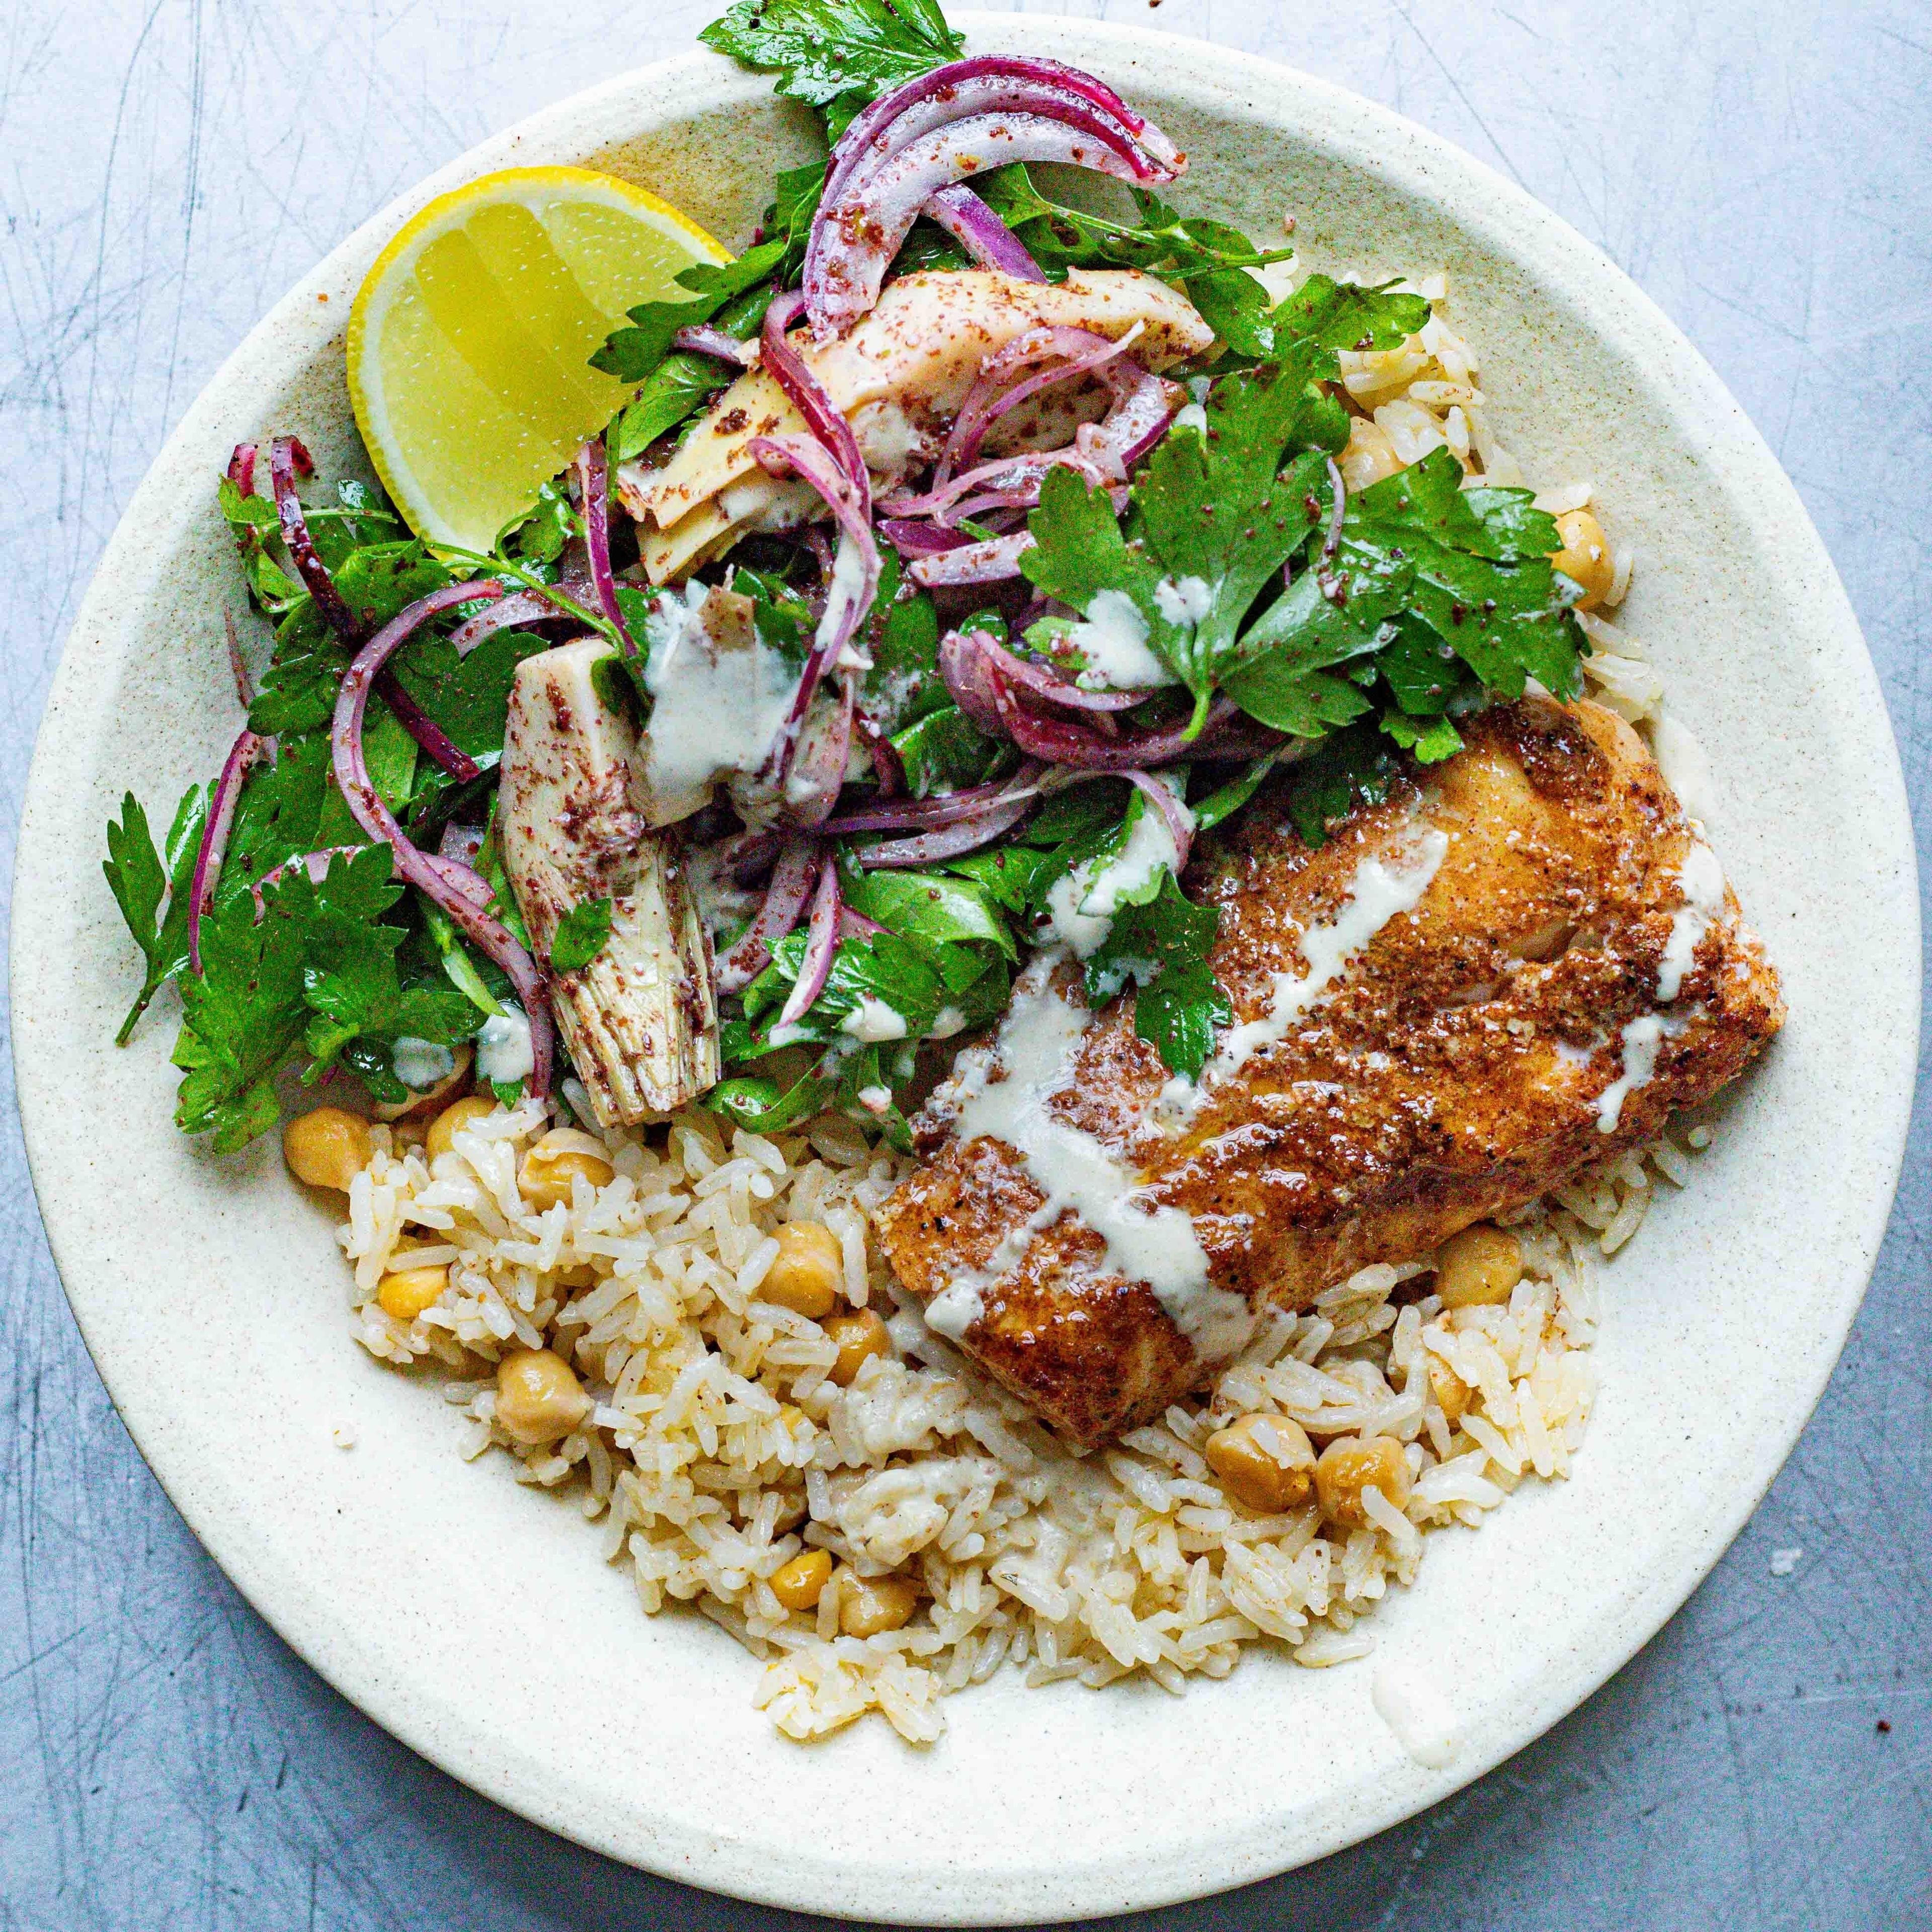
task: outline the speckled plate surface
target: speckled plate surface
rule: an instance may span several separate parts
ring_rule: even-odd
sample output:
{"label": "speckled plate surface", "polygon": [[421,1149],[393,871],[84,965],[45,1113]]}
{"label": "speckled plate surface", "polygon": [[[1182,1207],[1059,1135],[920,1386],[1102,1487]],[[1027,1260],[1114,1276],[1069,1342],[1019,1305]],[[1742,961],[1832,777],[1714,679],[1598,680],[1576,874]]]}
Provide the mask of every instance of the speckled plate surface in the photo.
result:
{"label": "speckled plate surface", "polygon": [[[1724,1106],[1695,1185],[1664,1202],[1605,1280],[1599,1408],[1572,1482],[1520,1492],[1479,1532],[1436,1537],[1419,1585],[1378,1612],[1375,1658],[1320,1673],[1263,1656],[1177,1701],[1150,1686],[1026,1691],[1010,1676],[950,1701],[943,1742],[917,1754],[872,1720],[800,1755],[750,1703],[760,1666],[695,1615],[646,1619],[575,1513],[453,1454],[460,1424],[430,1384],[379,1368],[348,1337],[344,1276],[325,1214],[286,1181],[272,1143],[221,1162],[173,1132],[167,1024],[112,1048],[133,956],[100,874],[103,826],[125,787],[162,804],[214,766],[236,728],[220,616],[242,594],[212,489],[232,442],[277,427],[299,429],[327,471],[355,460],[340,344],[350,298],[382,242],[422,201],[474,174],[512,164],[580,161],[648,183],[728,239],[748,232],[774,170],[811,152],[809,128],[757,78],[701,53],[623,78],[531,118],[425,182],[344,244],[268,315],[192,408],[128,508],[74,628],[42,731],[22,836],[12,963],[20,1092],[40,1201],[76,1316],[128,1426],[186,1518],[252,1603],[330,1681],[407,1743],[495,1799],[591,1846],[698,1885],[832,1914],[966,1924],[1095,1914],[1211,1892],[1317,1857],[1422,1808],[1519,1748],[1600,1685],[1682,1603],[1739,1528],[1794,1442],[1834,1361],[1877,1251],[1901,1154],[1916,1048],[1919,960],[1914,866],[1898,762],[1872,668],[1834,573],[1788,481],[1711,370],[1635,286],[1566,226],[1484,167],[1384,110],[1287,70],[1209,46],[1094,24],[964,16],[975,47],[1031,48],[1094,68],[1156,116],[1193,158],[1186,202],[1264,233],[1291,207],[1312,264],[1451,274],[1454,321],[1477,342],[1499,434],[1534,477],[1592,476],[1616,534],[1639,544],[1642,565],[1623,621],[1649,644],[1716,775],[1706,816],[1745,906],[1784,975],[1792,1020],[1765,1062]],[[1432,1684],[1454,1708],[1461,1745],[1444,1768],[1412,1762],[1374,1706],[1381,1672]]]}

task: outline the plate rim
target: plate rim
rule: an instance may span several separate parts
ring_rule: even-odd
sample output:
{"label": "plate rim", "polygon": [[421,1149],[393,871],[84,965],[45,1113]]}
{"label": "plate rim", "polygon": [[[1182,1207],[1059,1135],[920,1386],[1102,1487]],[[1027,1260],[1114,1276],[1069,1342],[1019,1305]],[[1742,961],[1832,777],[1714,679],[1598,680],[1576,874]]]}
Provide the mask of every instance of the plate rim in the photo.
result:
{"label": "plate rim", "polygon": [[[1631,1589],[1624,1641],[1558,1672],[1511,1727],[1514,1741],[1414,1781],[1316,1846],[1284,1852],[1252,1830],[1240,1845],[1208,1837],[1155,1852],[1126,1870],[986,1874],[940,1872],[952,1904],[906,1920],[904,1880],[884,1868],[803,1868],[734,1834],[706,1833],[660,1817],[624,1838],[578,1826],[520,1776],[516,1755],[439,1736],[431,1712],[383,1676],[379,1663],[278,1592],[239,1532],[202,1498],[138,1393],[124,1402],[96,1356],[102,1379],[137,1446],[198,1539],[250,1604],[294,1651],[374,1722],[471,1788],[563,1837],[668,1877],[774,1906],[929,1924],[1007,1923],[1159,1906],[1253,1882],[1356,1843],[1446,1798],[1527,1744],[1598,1690],[1673,1616],[1730,1546],[1786,1460],[1830,1378],[1874,1268],[1892,1209],[1910,1122],[1919,1009],[1913,998],[1909,1028],[1898,1034],[1890,1116],[1876,1120],[1870,1146],[1888,1180],[1867,1200],[1828,1337],[1822,1337],[1781,1429],[1761,1439],[1751,1480],[1703,1533],[1694,1560]],[[1920,974],[1916,856],[1902,765],[1875,666],[1828,553],[1777,458],[1703,356],[1628,275],[1561,218],[1476,158],[1377,101],[1282,62],[1189,37],[1115,22],[1054,20],[1055,50],[1124,66],[1141,58],[1176,62],[1175,86],[1227,95],[1246,82],[1274,87],[1353,126],[1358,140],[1388,139],[1377,164],[1396,182],[1463,224],[1505,215],[1525,225],[1520,252],[1568,258],[1545,289],[1578,301],[1579,278],[1593,299],[1620,305],[1616,321],[1593,311],[1596,325],[1645,361],[1663,353],[1730,424],[1759,471],[1784,494],[1784,522],[1805,542],[1858,686],[1856,712],[1891,753],[1880,780],[1913,945],[1912,977]],[[360,268],[426,200],[492,169],[533,163],[522,147],[600,127],[610,108],[653,91],[688,112],[733,98],[764,99],[769,81],[699,48],[638,68],[548,105],[469,149],[395,197],[325,255],[251,328],[188,406],[128,501],[82,597],[53,679],[28,775],[16,859],[16,878],[27,877],[59,752],[86,676],[82,649],[132,548],[174,527],[171,476],[223,412],[220,398],[254,370],[296,367],[338,334]],[[34,948],[17,891],[11,932],[16,1061],[23,1137],[46,1229],[70,1309],[93,1355],[86,1298],[68,1286],[68,1208],[44,1172],[40,1123],[52,1086],[34,1061],[31,1019],[41,995],[18,964]],[[1039,37],[1033,16],[958,11],[951,17],[977,42],[1022,44]]]}

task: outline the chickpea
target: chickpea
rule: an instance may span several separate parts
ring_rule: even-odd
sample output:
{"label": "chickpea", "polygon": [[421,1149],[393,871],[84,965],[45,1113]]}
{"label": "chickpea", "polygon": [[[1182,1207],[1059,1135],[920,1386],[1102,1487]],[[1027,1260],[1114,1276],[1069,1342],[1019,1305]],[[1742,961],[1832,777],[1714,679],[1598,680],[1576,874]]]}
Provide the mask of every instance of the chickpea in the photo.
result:
{"label": "chickpea", "polygon": [[830,1316],[822,1323],[825,1333],[836,1342],[839,1353],[828,1373],[829,1379],[842,1388],[852,1384],[866,1360],[888,1353],[890,1341],[884,1322],[875,1312],[868,1309]]}
{"label": "chickpea", "polygon": [[844,1276],[843,1249],[836,1235],[820,1222],[800,1220],[785,1222],[775,1232],[779,1251],[755,1297],[815,1321],[831,1313]]}
{"label": "chickpea", "polygon": [[615,1170],[589,1136],[570,1130],[554,1130],[541,1138],[524,1156],[518,1175],[519,1186],[526,1200],[540,1210],[570,1202],[575,1177],[580,1175],[594,1187],[602,1187],[613,1179]]}
{"label": "chickpea", "polygon": [[506,1432],[518,1442],[532,1447],[552,1442],[567,1435],[590,1414],[592,1405],[571,1366],[550,1350],[518,1350],[502,1358],[496,1371],[496,1419]]}
{"label": "chickpea", "polygon": [[373,1149],[368,1124],[360,1117],[334,1106],[322,1106],[290,1120],[284,1131],[283,1144],[286,1165],[298,1179],[309,1185],[346,1192],[356,1173],[369,1164]]}
{"label": "chickpea", "polygon": [[847,1571],[839,1606],[839,1627],[844,1635],[864,1638],[899,1629],[910,1618],[918,1605],[920,1594],[914,1582],[896,1575],[865,1580]]}
{"label": "chickpea", "polygon": [[1337,1439],[1323,1451],[1315,1468],[1315,1482],[1322,1516],[1335,1526],[1352,1528],[1365,1526],[1370,1520],[1362,1503],[1363,1492],[1372,1486],[1398,1511],[1406,1507],[1412,1483],[1402,1444],[1389,1437],[1364,1438],[1351,1437]]}
{"label": "chickpea", "polygon": [[1588,610],[1600,604],[1613,586],[1614,562],[1605,534],[1597,518],[1588,509],[1580,508],[1560,514],[1556,520],[1564,548],[1552,559],[1553,568],[1578,584],[1585,592],[1578,607]]}
{"label": "chickpea", "polygon": [[782,1605],[790,1610],[807,1610],[815,1607],[832,1572],[832,1560],[828,1552],[816,1549],[806,1550],[779,1567],[769,1579],[771,1588]]}
{"label": "chickpea", "polygon": [[1250,1413],[1210,1436],[1204,1446],[1204,1458],[1226,1490],[1239,1502],[1261,1514],[1302,1508],[1312,1493],[1316,1455],[1307,1435],[1294,1420],[1278,1415]]}
{"label": "chickpea", "polygon": [[447,1285],[448,1268],[439,1265],[399,1270],[385,1275],[378,1292],[377,1300],[385,1312],[398,1321],[410,1322],[437,1301]]}
{"label": "chickpea", "polygon": [[1514,1236],[1486,1222],[1477,1222],[1454,1235],[1442,1244],[1436,1255],[1436,1290],[1447,1309],[1506,1303],[1523,1273],[1520,1244]]}
{"label": "chickpea", "polygon": [[1346,487],[1352,493],[1365,489],[1392,475],[1404,466],[1387,431],[1372,422],[1358,418],[1352,421],[1348,443],[1337,460]]}
{"label": "chickpea", "polygon": [[1427,1370],[1430,1383],[1447,1422],[1453,1426],[1467,1409],[1473,1393],[1469,1385],[1453,1370],[1438,1358],[1430,1358]]}
{"label": "chickpea", "polygon": [[495,1111],[496,1102],[491,1096],[478,1095],[458,1100],[439,1113],[428,1128],[425,1145],[430,1158],[452,1150],[454,1135],[469,1128]]}

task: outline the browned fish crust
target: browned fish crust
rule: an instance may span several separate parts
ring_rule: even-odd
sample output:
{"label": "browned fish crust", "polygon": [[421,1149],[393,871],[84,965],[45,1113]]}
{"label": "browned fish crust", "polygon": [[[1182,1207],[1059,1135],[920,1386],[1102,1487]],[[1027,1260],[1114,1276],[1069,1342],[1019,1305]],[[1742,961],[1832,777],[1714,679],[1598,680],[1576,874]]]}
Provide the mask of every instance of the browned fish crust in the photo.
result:
{"label": "browned fish crust", "polygon": [[[1400,780],[1383,805],[1359,810],[1317,851],[1294,835],[1281,788],[1264,790],[1224,836],[1201,840],[1185,880],[1190,897],[1222,909],[1212,964],[1243,1023],[1266,1013],[1276,974],[1306,972],[1301,932],[1335,919],[1365,858],[1400,850],[1430,825],[1448,836],[1444,859],[1414,910],[1389,920],[1330,992],[1220,1086],[1178,1134],[1151,1118],[1167,1070],[1132,1030],[1131,996],[1100,1013],[1052,1110],[1145,1174],[1148,1203],[1188,1211],[1216,1286],[1294,1309],[1363,1265],[1418,1258],[1470,1222],[1524,1204],[1591,1163],[1654,1138],[1672,1112],[1705,1100],[1735,1078],[1783,1022],[1777,977],[1729,892],[1669,1008],[1656,1007],[1659,969],[1683,896],[1680,876],[1694,832],[1636,732],[1600,706],[1526,699],[1468,721],[1464,753]],[[1204,1369],[1148,1287],[1104,1272],[1104,1243],[1070,1214],[1028,1240],[1018,1265],[991,1283],[962,1346],[1076,1443],[1091,1444],[1156,1414],[1200,1379]],[[1044,1201],[1016,1151],[990,1138],[958,1144],[942,1091],[916,1125],[926,1162],[880,1210],[882,1242],[902,1282],[924,1299],[974,1269]],[[1630,1090],[1613,1131],[1599,1130],[1598,1100],[1622,1070],[1622,1027],[1656,1010],[1684,1027],[1661,1042],[1652,1077]]]}

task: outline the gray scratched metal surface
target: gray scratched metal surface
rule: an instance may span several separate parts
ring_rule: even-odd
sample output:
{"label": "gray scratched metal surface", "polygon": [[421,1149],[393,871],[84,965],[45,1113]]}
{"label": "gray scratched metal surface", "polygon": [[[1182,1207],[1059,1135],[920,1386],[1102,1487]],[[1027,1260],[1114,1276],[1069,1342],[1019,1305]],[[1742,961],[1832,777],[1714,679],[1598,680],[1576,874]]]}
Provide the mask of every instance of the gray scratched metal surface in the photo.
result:
{"label": "gray scratched metal surface", "polygon": [[[1108,0],[1100,10],[1287,59],[1394,105],[1502,169],[1602,244],[1668,310],[1715,363],[1793,475],[1848,584],[1885,681],[1923,826],[1932,794],[1932,676],[1919,647],[1932,607],[1932,521],[1922,468],[1932,422],[1932,9],[1922,0]],[[693,0],[534,8],[508,0],[86,0],[57,7],[6,0],[0,22],[0,876],[12,877],[12,832],[46,685],[80,590],[148,458],[205,379],[280,290],[389,196],[509,120],[614,70],[682,47],[712,9]],[[598,1860],[500,1812],[398,1747],[322,1684],[238,1599],[185,1530],[122,1432],[70,1322],[44,1244],[10,1118],[0,1130],[6,1274],[0,1348],[0,1932],[292,1932],[773,1926],[784,1916],[698,1895]],[[1136,1925],[1536,1928],[1868,1928],[1932,1925],[1932,1564],[1927,1102],[1922,1099],[1904,1192],[1872,1292],[1823,1404],[1768,1501],[1685,1611],[1597,1698],[1516,1759],[1431,1814],[1310,1870]]]}

